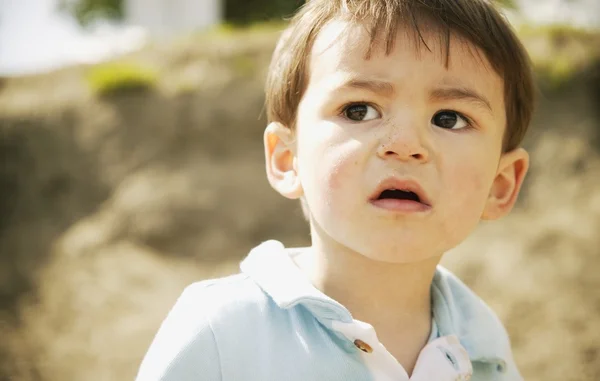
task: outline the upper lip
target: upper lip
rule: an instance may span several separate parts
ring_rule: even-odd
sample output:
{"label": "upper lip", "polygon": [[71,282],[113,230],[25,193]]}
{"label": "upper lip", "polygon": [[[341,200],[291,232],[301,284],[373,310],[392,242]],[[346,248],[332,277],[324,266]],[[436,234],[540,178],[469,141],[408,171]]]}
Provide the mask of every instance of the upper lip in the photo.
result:
{"label": "upper lip", "polygon": [[417,181],[410,179],[404,179],[396,177],[391,177],[380,182],[378,186],[369,199],[372,201],[378,199],[382,193],[386,190],[397,190],[413,192],[418,196],[421,203],[426,205],[431,206],[431,202],[429,197],[421,186]]}

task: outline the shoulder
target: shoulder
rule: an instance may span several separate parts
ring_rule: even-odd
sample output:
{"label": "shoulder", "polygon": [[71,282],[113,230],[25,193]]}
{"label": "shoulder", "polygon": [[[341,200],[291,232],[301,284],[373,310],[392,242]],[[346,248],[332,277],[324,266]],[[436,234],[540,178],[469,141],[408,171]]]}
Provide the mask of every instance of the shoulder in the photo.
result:
{"label": "shoulder", "polygon": [[260,310],[261,304],[268,303],[260,289],[244,275],[240,274],[222,278],[197,282],[186,287],[162,323],[139,369],[137,381],[166,380],[193,380],[197,379],[220,380],[221,360],[214,325],[224,320],[237,319],[236,325],[240,325],[242,319],[251,314],[249,310]]}
{"label": "shoulder", "polygon": [[269,298],[255,282],[248,276],[244,274],[237,274],[231,276],[194,283],[185,288],[171,312],[178,310],[179,314],[197,317],[201,316],[213,324],[218,324],[224,320],[237,319],[250,319],[254,313],[265,312],[266,307],[271,303]]}
{"label": "shoulder", "polygon": [[[432,284],[432,297],[434,305],[434,316],[442,334],[456,334],[467,351],[472,361],[486,363],[497,369],[500,373],[518,375],[513,359],[509,336],[503,324],[494,311],[477,295],[455,275],[439,265]],[[516,380],[521,379],[515,376]]]}
{"label": "shoulder", "polygon": [[186,287],[176,303],[192,308],[196,311],[201,310],[205,313],[211,313],[218,309],[226,307],[234,301],[238,304],[264,298],[264,294],[256,284],[246,274],[237,274],[221,278],[206,280],[194,283]]}

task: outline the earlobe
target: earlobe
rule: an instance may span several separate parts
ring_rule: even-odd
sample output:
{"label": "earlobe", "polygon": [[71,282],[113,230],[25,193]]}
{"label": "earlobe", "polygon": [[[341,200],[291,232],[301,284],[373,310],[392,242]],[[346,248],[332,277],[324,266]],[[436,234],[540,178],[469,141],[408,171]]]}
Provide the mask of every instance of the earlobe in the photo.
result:
{"label": "earlobe", "polygon": [[280,123],[273,122],[266,127],[264,134],[264,142],[266,165],[266,170],[268,181],[273,188],[285,197],[292,199],[297,199],[301,197],[303,193],[299,177],[297,174],[295,150],[295,141],[293,133],[290,129]]}
{"label": "earlobe", "polygon": [[492,220],[500,218],[508,214],[514,206],[521,189],[524,179],[529,167],[529,155],[523,148],[518,148],[514,150],[503,154],[500,160],[496,176],[493,181],[487,201],[482,215],[482,219],[487,220]]}

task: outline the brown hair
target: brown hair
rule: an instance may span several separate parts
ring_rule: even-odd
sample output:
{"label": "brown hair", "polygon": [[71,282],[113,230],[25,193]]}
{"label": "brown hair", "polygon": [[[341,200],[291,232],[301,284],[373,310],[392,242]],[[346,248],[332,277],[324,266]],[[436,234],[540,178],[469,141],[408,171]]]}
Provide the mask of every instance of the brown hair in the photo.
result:
{"label": "brown hair", "polygon": [[421,34],[419,22],[428,21],[438,27],[446,49],[446,66],[448,62],[451,32],[476,46],[483,52],[495,71],[503,78],[507,123],[503,146],[503,151],[509,151],[519,146],[529,125],[533,111],[534,97],[534,87],[528,54],[508,23],[489,0],[309,0],[292,19],[290,25],[281,37],[272,59],[266,84],[266,110],[269,121],[276,121],[294,129],[298,106],[306,88],[308,76],[308,60],[315,38],[324,26],[333,19],[341,19],[359,23],[370,31],[372,49],[377,33],[384,33],[387,55],[393,47],[397,29],[401,24],[410,26],[419,42],[429,49]]}

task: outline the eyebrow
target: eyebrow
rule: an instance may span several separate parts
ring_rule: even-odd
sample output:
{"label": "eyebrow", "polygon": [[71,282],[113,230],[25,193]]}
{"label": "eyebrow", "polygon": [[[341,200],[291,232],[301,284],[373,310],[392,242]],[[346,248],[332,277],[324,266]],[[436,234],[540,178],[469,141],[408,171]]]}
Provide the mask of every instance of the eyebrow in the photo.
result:
{"label": "eyebrow", "polygon": [[469,88],[463,87],[453,87],[451,88],[440,88],[433,90],[430,94],[430,99],[438,101],[449,100],[465,100],[493,112],[490,101],[483,95]]}
{"label": "eyebrow", "polygon": [[[491,112],[493,112],[490,101],[483,95],[474,90],[467,87],[451,87],[447,88],[439,88],[432,90],[429,96],[430,100],[437,101],[461,100],[470,102]],[[367,80],[352,78],[338,86],[338,90],[342,90],[347,88],[351,88],[361,90],[366,90],[380,95],[391,96],[395,94],[396,90],[394,85],[390,82],[375,80]]]}
{"label": "eyebrow", "polygon": [[342,84],[338,89],[351,88],[361,90],[367,90],[374,93],[382,95],[390,96],[395,93],[395,86],[391,83],[383,81],[373,80],[363,80],[354,78],[347,81]]}

